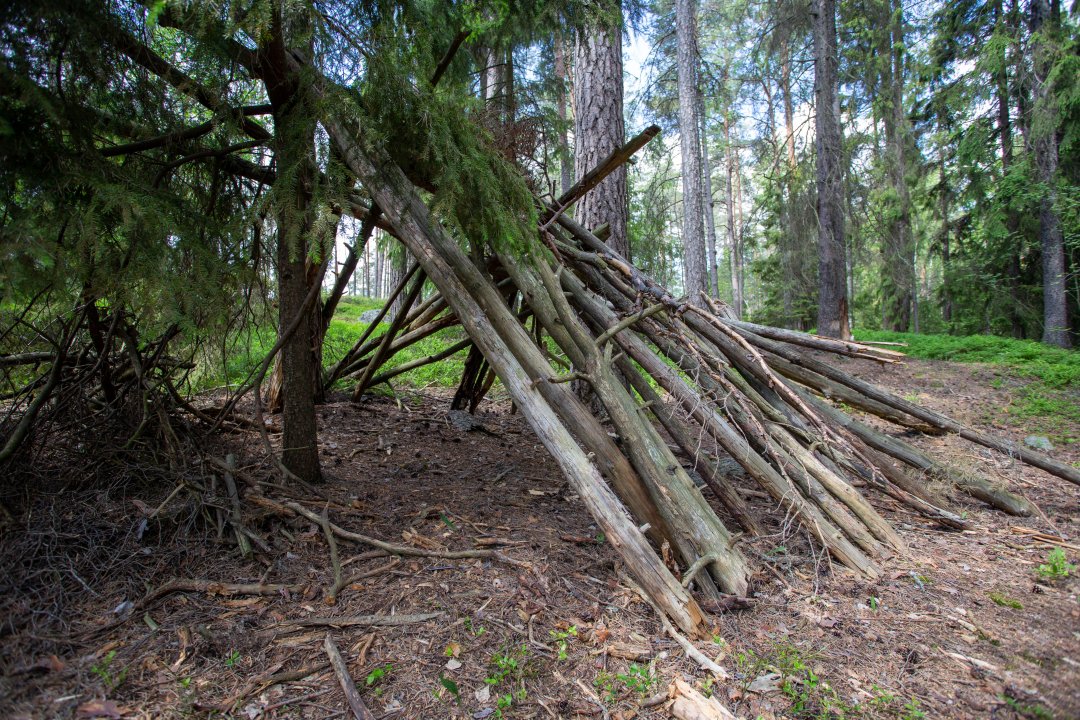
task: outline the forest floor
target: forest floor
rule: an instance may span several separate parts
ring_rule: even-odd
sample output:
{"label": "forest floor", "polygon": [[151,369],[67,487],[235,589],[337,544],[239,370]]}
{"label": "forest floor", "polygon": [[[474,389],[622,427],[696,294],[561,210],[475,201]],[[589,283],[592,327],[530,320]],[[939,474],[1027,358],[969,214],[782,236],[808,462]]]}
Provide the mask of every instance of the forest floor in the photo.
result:
{"label": "forest floor", "polygon": [[[717,614],[712,641],[699,642],[733,677],[711,685],[664,632],[656,616],[628,584],[612,551],[524,421],[503,402],[485,403],[472,430],[451,421],[442,391],[355,404],[334,401],[319,410],[325,498],[300,490],[295,500],[344,528],[391,542],[436,550],[497,549],[518,565],[495,558],[379,557],[369,547],[338,541],[344,572],[370,571],[327,606],[323,593],[333,581],[328,543],[318,523],[280,516],[248,495],[243,520],[268,548],[244,560],[229,526],[216,527],[231,506],[223,488],[216,491],[221,512],[176,487],[168,471],[111,483],[45,483],[23,509],[24,522],[0,535],[0,718],[319,718],[346,717],[344,696],[323,649],[328,632],[341,652],[367,706],[377,718],[668,718],[662,694],[679,677],[710,691],[741,718],[1080,718],[1080,579],[1042,577],[1038,570],[1061,537],[1068,560],[1080,562],[1080,494],[1075,486],[953,438],[916,437],[919,446],[1006,484],[1038,504],[1043,517],[1012,518],[954,494],[951,505],[969,518],[973,529],[961,533],[939,529],[875,493],[872,498],[908,542],[909,554],[882,560],[882,579],[867,583],[813,550],[802,531],[760,493],[747,497],[771,534],[739,540],[756,573],[751,608]],[[1006,411],[1020,387],[998,367],[912,360],[886,369],[863,361],[839,361],[846,369],[970,424],[1021,441],[1030,433],[1053,437],[1056,459],[1080,461],[1080,428],[1070,421],[1015,416]],[[238,454],[241,490],[269,476],[256,433],[237,433],[214,440],[213,455]],[[148,603],[129,606],[173,578],[288,586],[269,595],[227,595],[222,587],[166,594]],[[438,613],[429,620],[394,627],[299,625],[315,618]],[[262,485],[265,497],[286,502],[288,490]],[[70,464],[54,472],[76,477],[82,469]],[[220,470],[206,465],[200,479]]]}

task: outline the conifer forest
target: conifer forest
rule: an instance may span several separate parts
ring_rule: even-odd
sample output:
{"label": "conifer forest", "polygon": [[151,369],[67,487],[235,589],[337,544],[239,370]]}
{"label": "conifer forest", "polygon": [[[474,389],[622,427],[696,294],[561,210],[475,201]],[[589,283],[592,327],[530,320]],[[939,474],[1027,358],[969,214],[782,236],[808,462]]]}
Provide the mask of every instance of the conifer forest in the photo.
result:
{"label": "conifer forest", "polygon": [[10,0],[0,4],[0,718],[340,718],[863,719],[1080,717],[1080,301],[1080,2],[1037,0]]}

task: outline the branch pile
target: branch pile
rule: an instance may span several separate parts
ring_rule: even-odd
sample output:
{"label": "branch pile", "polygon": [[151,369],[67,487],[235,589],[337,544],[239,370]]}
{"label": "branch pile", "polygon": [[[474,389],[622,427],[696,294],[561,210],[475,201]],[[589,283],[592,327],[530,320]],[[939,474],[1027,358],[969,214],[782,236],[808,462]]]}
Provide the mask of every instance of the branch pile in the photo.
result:
{"label": "branch pile", "polygon": [[[711,440],[743,468],[747,477],[774,500],[778,511],[797,518],[838,561],[868,579],[879,575],[878,558],[905,551],[902,539],[855,485],[871,487],[948,527],[964,528],[964,519],[936,504],[924,481],[941,479],[1012,514],[1030,514],[1029,502],[967,471],[935,460],[906,443],[879,432],[830,404],[832,399],[910,430],[953,434],[1020,459],[1077,484],[1080,473],[1041,454],[983,434],[862,381],[807,353],[817,351],[892,364],[900,353],[856,343],[838,341],[737,321],[709,298],[678,299],[563,213],[570,202],[542,205],[536,243],[517,254],[492,249],[482,264],[469,257],[439,222],[402,171],[384,151],[349,132],[333,115],[322,120],[338,151],[417,262],[418,271],[435,283],[440,293],[414,309],[415,283],[398,321],[380,338],[362,338],[329,379],[360,373],[354,397],[388,376],[376,371],[397,350],[450,324],[461,323],[483,364],[468,362],[462,384],[473,408],[496,374],[648,597],[686,633],[700,633],[703,613],[689,586],[706,598],[746,594],[751,567],[735,540],[666,443],[662,429],[697,462],[698,471],[745,533],[760,533],[760,525],[717,458],[701,451],[703,437]],[[585,382],[605,409],[615,438],[571,388],[570,380]],[[668,544],[687,582],[680,582],[654,549]],[[622,147],[602,167],[615,167],[630,154]],[[544,335],[561,350],[561,359],[547,352]]]}

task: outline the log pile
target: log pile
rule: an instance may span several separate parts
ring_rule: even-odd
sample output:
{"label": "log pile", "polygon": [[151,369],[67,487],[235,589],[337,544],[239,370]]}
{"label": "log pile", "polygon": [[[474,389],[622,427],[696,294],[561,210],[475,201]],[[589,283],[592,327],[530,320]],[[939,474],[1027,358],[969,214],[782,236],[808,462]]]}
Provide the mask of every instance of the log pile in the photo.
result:
{"label": "log pile", "polygon": [[[740,322],[711,298],[677,298],[565,214],[577,188],[550,206],[538,200],[537,241],[518,254],[487,248],[484,264],[469,256],[432,213],[406,175],[381,148],[351,134],[336,117],[322,119],[337,150],[417,263],[396,292],[409,293],[403,309],[384,336],[362,338],[327,378],[357,377],[354,398],[392,375],[378,369],[395,352],[447,326],[460,323],[470,337],[445,353],[473,345],[459,397],[474,409],[496,374],[650,601],[683,631],[695,636],[702,631],[703,612],[696,597],[715,600],[726,594],[745,595],[752,569],[733,532],[725,526],[667,443],[664,432],[697,463],[695,469],[745,534],[759,534],[761,526],[724,468],[725,454],[741,466],[747,479],[774,500],[776,511],[798,519],[836,560],[867,579],[878,576],[880,558],[905,551],[903,540],[857,487],[868,487],[947,527],[964,528],[965,520],[936,502],[926,479],[942,480],[1004,511],[1024,516],[1033,510],[1028,501],[964,469],[953,467],[861,422],[833,404],[833,400],[911,431],[952,434],[1007,454],[1077,484],[1080,472],[1037,452],[983,434],[858,379],[809,353],[827,353],[893,364],[902,357],[897,351]],[[640,135],[585,177],[594,184],[643,144]],[[610,424],[603,424],[572,388],[571,381],[586,382]],[[419,282],[426,275],[440,292],[414,308]],[[668,547],[675,556],[682,580],[663,561],[656,548]],[[547,337],[561,351],[557,358],[547,350]],[[446,356],[442,354],[411,363],[409,368]]]}

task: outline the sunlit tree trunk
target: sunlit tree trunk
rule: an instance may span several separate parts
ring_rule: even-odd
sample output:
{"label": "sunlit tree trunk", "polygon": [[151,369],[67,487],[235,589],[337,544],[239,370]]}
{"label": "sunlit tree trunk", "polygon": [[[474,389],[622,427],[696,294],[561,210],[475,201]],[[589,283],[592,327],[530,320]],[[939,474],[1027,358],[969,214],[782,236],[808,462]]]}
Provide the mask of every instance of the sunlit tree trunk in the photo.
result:
{"label": "sunlit tree trunk", "polygon": [[568,123],[566,87],[568,87],[569,81],[566,64],[563,39],[561,34],[557,34],[554,41],[554,70],[556,81],[556,108],[560,124],[558,134],[558,147],[557,151],[560,168],[560,185],[559,194],[564,193],[572,186],[574,173],[573,157],[569,148],[567,127]]}
{"label": "sunlit tree trunk", "polygon": [[[575,124],[574,176],[577,181],[625,142],[623,110],[623,95],[621,27],[616,23],[609,27],[592,27],[576,33],[574,52],[574,81],[573,85]],[[621,166],[581,199],[578,204],[576,219],[587,228],[594,229],[606,224],[610,230],[607,243],[626,258],[632,257],[627,228],[629,214],[626,166]]]}
{"label": "sunlit tree trunk", "polygon": [[698,113],[700,121],[703,173],[704,210],[706,241],[708,284],[709,292],[712,297],[719,297],[719,286],[717,256],[717,245],[711,177],[712,169],[709,153],[704,94],[699,84],[697,96],[698,100]]}
{"label": "sunlit tree trunk", "polygon": [[703,302],[699,294],[707,290],[706,254],[703,221],[704,212],[700,140],[698,135],[700,124],[697,111],[698,75],[698,62],[695,0],[676,0],[676,20],[680,147],[681,151],[683,200],[683,251],[685,275],[685,289],[692,303],[699,304]]}
{"label": "sunlit tree trunk", "polygon": [[826,336],[849,338],[848,303],[846,292],[846,250],[844,236],[843,191],[843,156],[838,94],[838,67],[834,0],[813,0],[815,75],[815,94],[818,213],[819,227],[819,287],[818,332]]}

